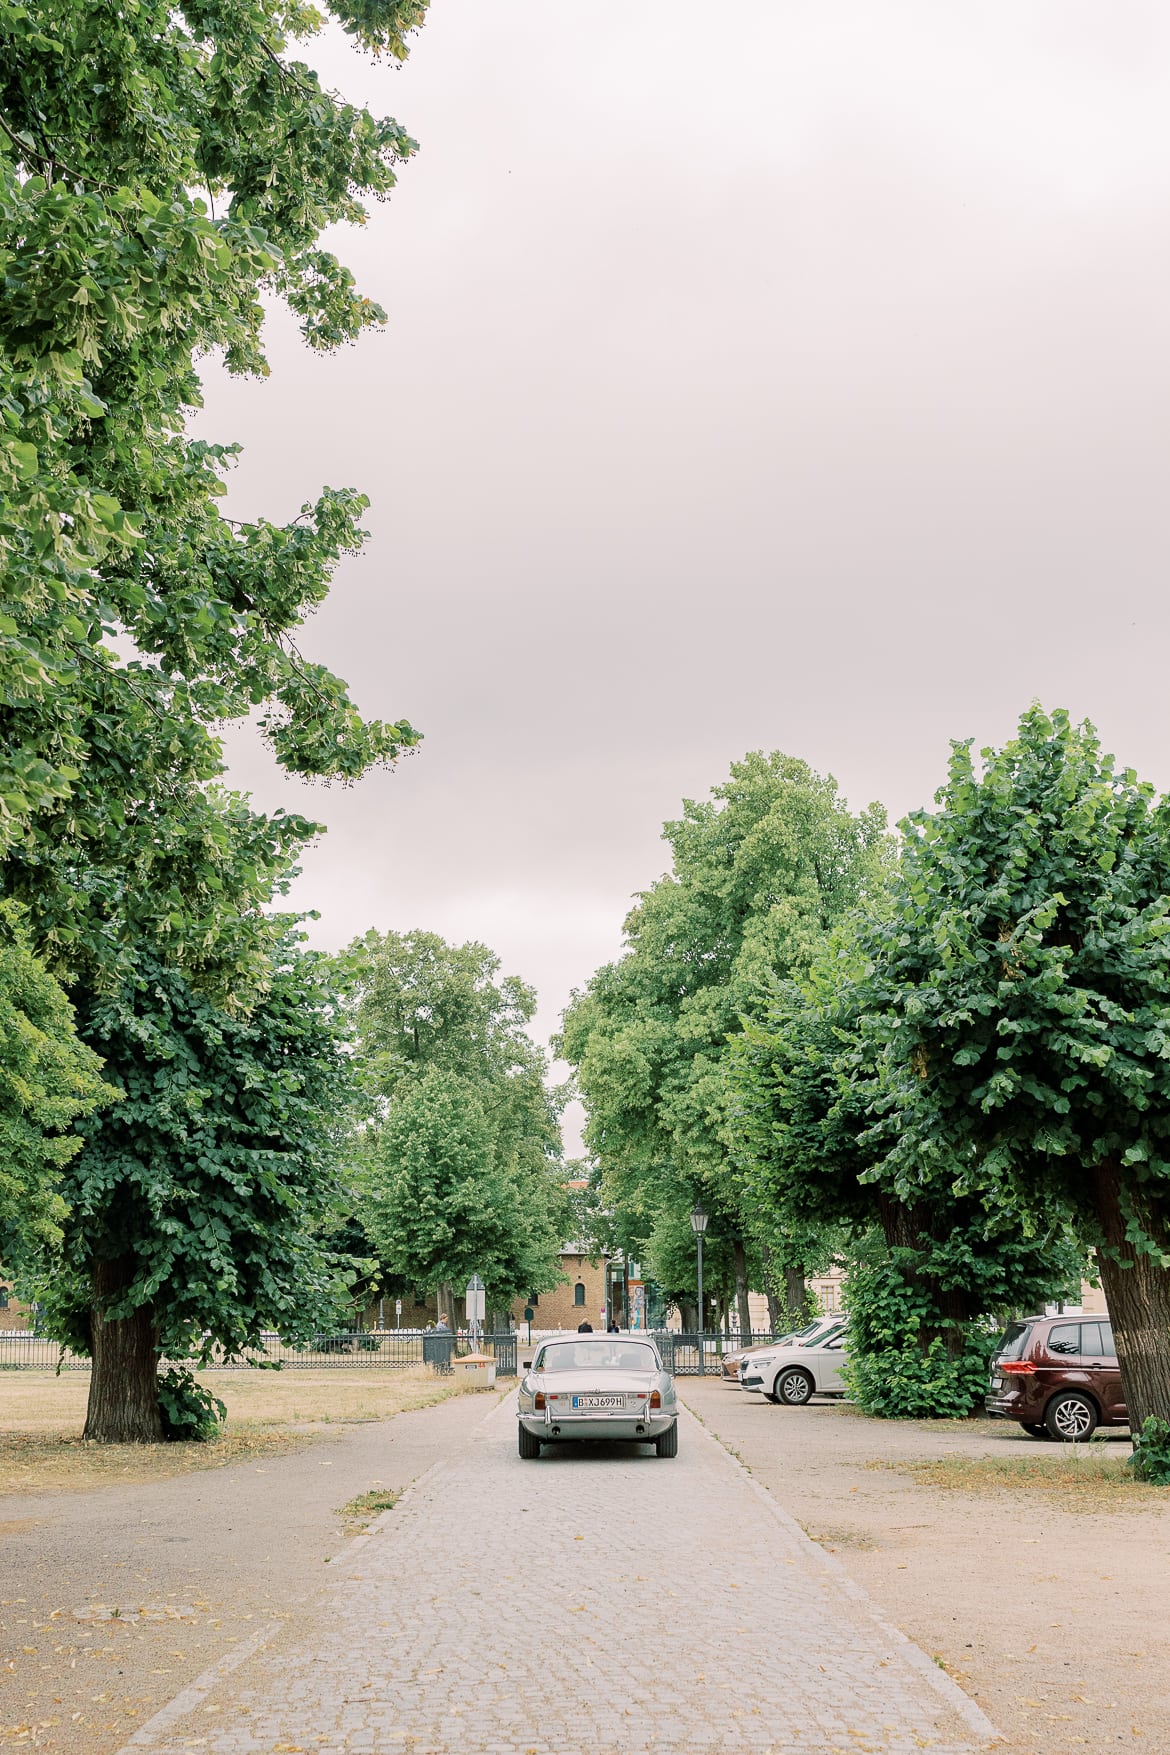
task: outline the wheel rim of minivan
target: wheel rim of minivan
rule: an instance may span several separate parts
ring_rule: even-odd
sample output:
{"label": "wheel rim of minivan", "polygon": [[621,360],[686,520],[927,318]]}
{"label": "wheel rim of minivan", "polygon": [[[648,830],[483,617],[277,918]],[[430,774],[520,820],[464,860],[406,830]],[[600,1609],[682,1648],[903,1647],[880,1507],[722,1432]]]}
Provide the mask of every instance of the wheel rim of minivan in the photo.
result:
{"label": "wheel rim of minivan", "polygon": [[1091,1427],[1091,1411],[1084,1402],[1077,1399],[1060,1403],[1053,1412],[1053,1423],[1064,1437],[1075,1439],[1083,1437]]}

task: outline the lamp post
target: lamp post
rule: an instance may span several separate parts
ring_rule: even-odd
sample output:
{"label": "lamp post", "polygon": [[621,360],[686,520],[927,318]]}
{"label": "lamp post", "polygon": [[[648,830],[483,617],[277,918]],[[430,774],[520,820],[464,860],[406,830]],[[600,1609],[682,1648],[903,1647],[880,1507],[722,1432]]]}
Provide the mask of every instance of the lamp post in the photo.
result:
{"label": "lamp post", "polygon": [[472,1274],[466,1289],[466,1314],[473,1347],[478,1352],[481,1342],[482,1325],[485,1317],[486,1291],[484,1283],[478,1274]]}
{"label": "lamp post", "polygon": [[698,1337],[698,1371],[700,1375],[704,1374],[704,1350],[703,1343],[704,1321],[703,1286],[703,1239],[708,1223],[708,1216],[697,1200],[696,1204],[690,1215],[691,1226],[697,1242],[697,1279],[699,1332]]}

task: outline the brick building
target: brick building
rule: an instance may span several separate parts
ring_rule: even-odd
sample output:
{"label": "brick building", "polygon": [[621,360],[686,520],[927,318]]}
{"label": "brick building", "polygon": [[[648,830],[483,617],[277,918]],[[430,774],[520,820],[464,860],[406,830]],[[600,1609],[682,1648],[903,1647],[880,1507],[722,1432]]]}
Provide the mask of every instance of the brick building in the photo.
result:
{"label": "brick building", "polygon": [[11,1281],[0,1268],[0,1332],[27,1332],[33,1328],[33,1308],[17,1299],[13,1291]]}
{"label": "brick building", "polygon": [[586,1319],[598,1330],[605,1326],[606,1294],[606,1261],[604,1257],[590,1257],[583,1243],[565,1244],[560,1254],[560,1265],[565,1280],[552,1290],[527,1299],[518,1299],[512,1306],[511,1315],[518,1329],[525,1321],[525,1308],[533,1309],[532,1326],[544,1330],[575,1330]]}

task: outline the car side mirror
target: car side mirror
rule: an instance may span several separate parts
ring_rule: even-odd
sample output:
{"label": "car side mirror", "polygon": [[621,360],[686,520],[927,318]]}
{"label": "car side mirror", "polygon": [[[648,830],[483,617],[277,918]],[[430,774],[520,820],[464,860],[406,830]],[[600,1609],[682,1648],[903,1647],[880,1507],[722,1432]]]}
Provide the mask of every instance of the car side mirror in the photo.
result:
{"label": "car side mirror", "polygon": [[521,1361],[523,1370],[531,1370],[533,1362],[531,1359]]}

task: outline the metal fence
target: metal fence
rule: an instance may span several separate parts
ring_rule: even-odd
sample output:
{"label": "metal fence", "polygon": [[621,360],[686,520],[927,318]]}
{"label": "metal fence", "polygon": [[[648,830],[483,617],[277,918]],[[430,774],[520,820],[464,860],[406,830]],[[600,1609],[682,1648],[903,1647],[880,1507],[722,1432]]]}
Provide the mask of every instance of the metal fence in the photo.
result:
{"label": "metal fence", "polygon": [[[697,1332],[655,1331],[651,1337],[659,1348],[665,1368],[674,1375],[700,1375],[700,1338]],[[723,1358],[729,1353],[751,1346],[770,1343],[776,1338],[770,1330],[742,1334],[704,1333],[702,1337],[702,1371],[718,1377],[721,1371]]]}
{"label": "metal fence", "polygon": [[[263,1335],[262,1345],[230,1363],[215,1361],[208,1369],[238,1370],[261,1365],[278,1365],[283,1369],[316,1369],[334,1366],[393,1370],[428,1365],[440,1374],[451,1371],[453,1358],[467,1356],[473,1349],[470,1337],[459,1332],[390,1330],[317,1335],[302,1346],[288,1346],[275,1335]],[[90,1359],[62,1351],[57,1342],[25,1332],[0,1332],[0,1370],[58,1370],[89,1370]],[[497,1377],[515,1377],[517,1361],[517,1336],[511,1331],[481,1336],[482,1350],[496,1360]]]}

